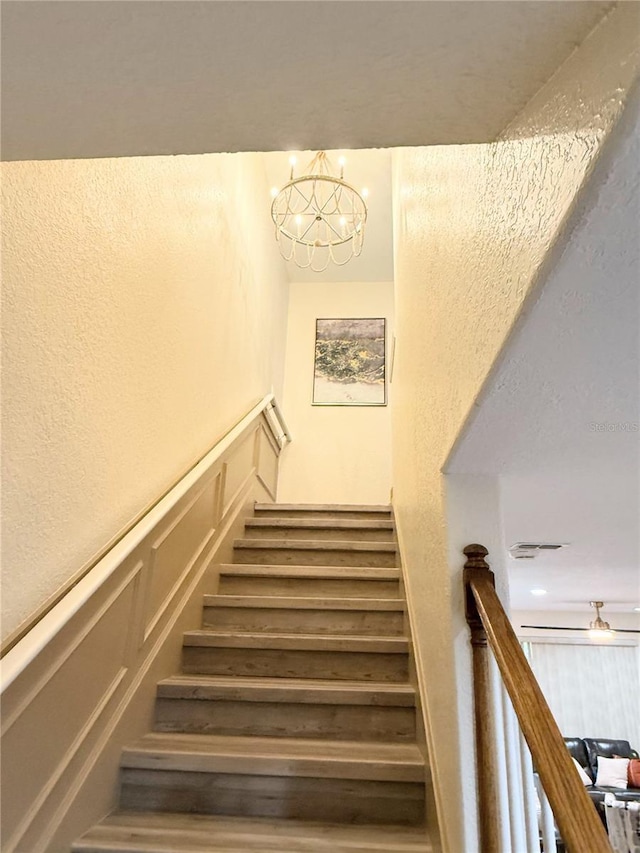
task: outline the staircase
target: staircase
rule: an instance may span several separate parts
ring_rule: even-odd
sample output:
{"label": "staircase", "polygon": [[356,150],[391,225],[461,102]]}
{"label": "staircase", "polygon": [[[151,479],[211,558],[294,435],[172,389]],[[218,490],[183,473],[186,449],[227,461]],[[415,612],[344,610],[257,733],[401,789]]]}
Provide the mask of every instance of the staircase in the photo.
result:
{"label": "staircase", "polygon": [[234,563],[221,566],[219,592],[204,597],[202,629],[185,634],[182,672],[158,684],[155,730],[123,750],[119,810],[88,831],[72,846],[75,853],[121,852],[169,853],[264,851],[427,853],[430,849],[424,827],[425,763],[416,741],[416,694],[408,681],[409,648],[393,526],[389,507],[255,505],[255,517],[246,522],[245,537],[234,543]]}

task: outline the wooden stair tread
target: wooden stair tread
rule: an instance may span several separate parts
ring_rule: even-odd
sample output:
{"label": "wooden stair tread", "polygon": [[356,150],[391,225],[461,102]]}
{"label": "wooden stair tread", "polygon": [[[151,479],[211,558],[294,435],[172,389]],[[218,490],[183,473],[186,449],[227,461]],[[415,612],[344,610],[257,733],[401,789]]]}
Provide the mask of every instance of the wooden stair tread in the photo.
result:
{"label": "wooden stair tread", "polygon": [[150,813],[123,812],[111,815],[91,829],[73,845],[75,853],[98,853],[112,851],[122,853],[138,851],[142,853],[225,853],[320,853],[430,853],[431,847],[423,830],[412,828],[381,825],[373,827],[277,819],[224,817],[194,814]]}
{"label": "wooden stair tread", "polygon": [[387,598],[383,599],[369,598],[349,598],[298,596],[247,595],[239,594],[226,594],[204,595],[204,605],[208,607],[264,608],[350,610],[404,611],[404,602],[398,598]]}
{"label": "wooden stair tread", "polygon": [[397,548],[395,542],[355,541],[343,540],[283,539],[241,538],[234,540],[233,547],[237,549],[245,549],[264,550],[268,549],[287,550],[313,550],[367,552],[396,552]]}
{"label": "wooden stair tread", "polygon": [[184,636],[184,646],[279,649],[362,652],[408,653],[408,638],[400,636],[372,636],[287,633],[263,633],[232,631],[205,630],[187,631]]}
{"label": "wooden stair tread", "polygon": [[292,511],[327,512],[360,512],[383,513],[391,513],[391,505],[327,504],[295,504],[277,503],[271,504],[257,503],[253,506],[255,511],[264,512]]}
{"label": "wooden stair tread", "polygon": [[391,520],[381,519],[358,519],[292,518],[268,517],[270,518],[254,518],[245,520],[245,528],[292,529],[333,529],[340,530],[344,529],[363,530],[394,530],[394,524]]}
{"label": "wooden stair tread", "polygon": [[220,576],[237,576],[312,579],[343,580],[400,580],[400,572],[399,568],[369,567],[353,567],[302,565],[289,565],[283,566],[264,564],[239,564],[221,564],[220,569]]}
{"label": "wooden stair tread", "polygon": [[290,702],[328,704],[356,704],[382,706],[398,705],[413,707],[415,703],[415,690],[411,685],[382,682],[352,681],[339,681],[327,679],[305,679],[229,676],[193,676],[177,675],[161,681],[158,686],[158,696],[164,698],[191,698],[204,699],[235,698],[266,702]]}
{"label": "wooden stair tread", "polygon": [[309,776],[317,778],[364,779],[381,781],[424,782],[424,758],[415,744],[317,740],[302,738],[282,738],[153,732],[146,735],[133,745],[123,750],[121,764],[122,768],[275,776]]}

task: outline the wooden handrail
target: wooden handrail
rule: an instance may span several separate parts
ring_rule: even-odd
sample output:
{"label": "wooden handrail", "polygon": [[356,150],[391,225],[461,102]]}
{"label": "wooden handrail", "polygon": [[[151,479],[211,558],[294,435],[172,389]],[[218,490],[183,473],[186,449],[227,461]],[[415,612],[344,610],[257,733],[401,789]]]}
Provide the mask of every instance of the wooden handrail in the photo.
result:
{"label": "wooden handrail", "polygon": [[556,723],[495,590],[494,576],[485,560],[488,552],[483,546],[473,544],[463,549],[467,559],[464,570],[465,599],[467,620],[470,628],[474,660],[474,675],[480,671],[480,682],[474,686],[479,792],[481,847],[483,853],[494,853],[498,850],[495,784],[487,783],[487,770],[481,765],[492,751],[487,741],[489,737],[490,699],[486,670],[487,642],[493,653],[552,810],[562,838],[570,853],[613,853],[606,832],[594,806],[581,781]]}

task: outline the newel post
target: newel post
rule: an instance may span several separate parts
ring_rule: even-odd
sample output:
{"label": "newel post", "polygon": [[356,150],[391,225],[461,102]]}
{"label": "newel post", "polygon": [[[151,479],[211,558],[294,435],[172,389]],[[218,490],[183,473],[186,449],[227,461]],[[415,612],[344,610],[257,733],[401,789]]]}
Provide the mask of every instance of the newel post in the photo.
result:
{"label": "newel post", "polygon": [[496,756],[493,723],[493,709],[487,638],[476,604],[472,589],[473,581],[488,580],[494,585],[494,575],[485,559],[489,552],[483,545],[472,544],[465,547],[463,552],[467,558],[463,573],[466,619],[470,629],[473,665],[475,732],[478,788],[478,803],[481,853],[496,853],[500,846],[499,833]]}

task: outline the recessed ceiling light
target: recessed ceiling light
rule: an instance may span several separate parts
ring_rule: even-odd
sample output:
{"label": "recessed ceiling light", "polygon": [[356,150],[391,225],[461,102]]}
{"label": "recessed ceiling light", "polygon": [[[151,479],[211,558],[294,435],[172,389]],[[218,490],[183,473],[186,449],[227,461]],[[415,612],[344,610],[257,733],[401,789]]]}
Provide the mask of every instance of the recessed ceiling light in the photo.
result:
{"label": "recessed ceiling light", "polygon": [[537,596],[543,596],[547,594],[547,590],[539,588],[537,588],[531,590],[531,594]]}
{"label": "recessed ceiling light", "polygon": [[640,607],[635,607],[632,609],[636,612],[640,612]]}

